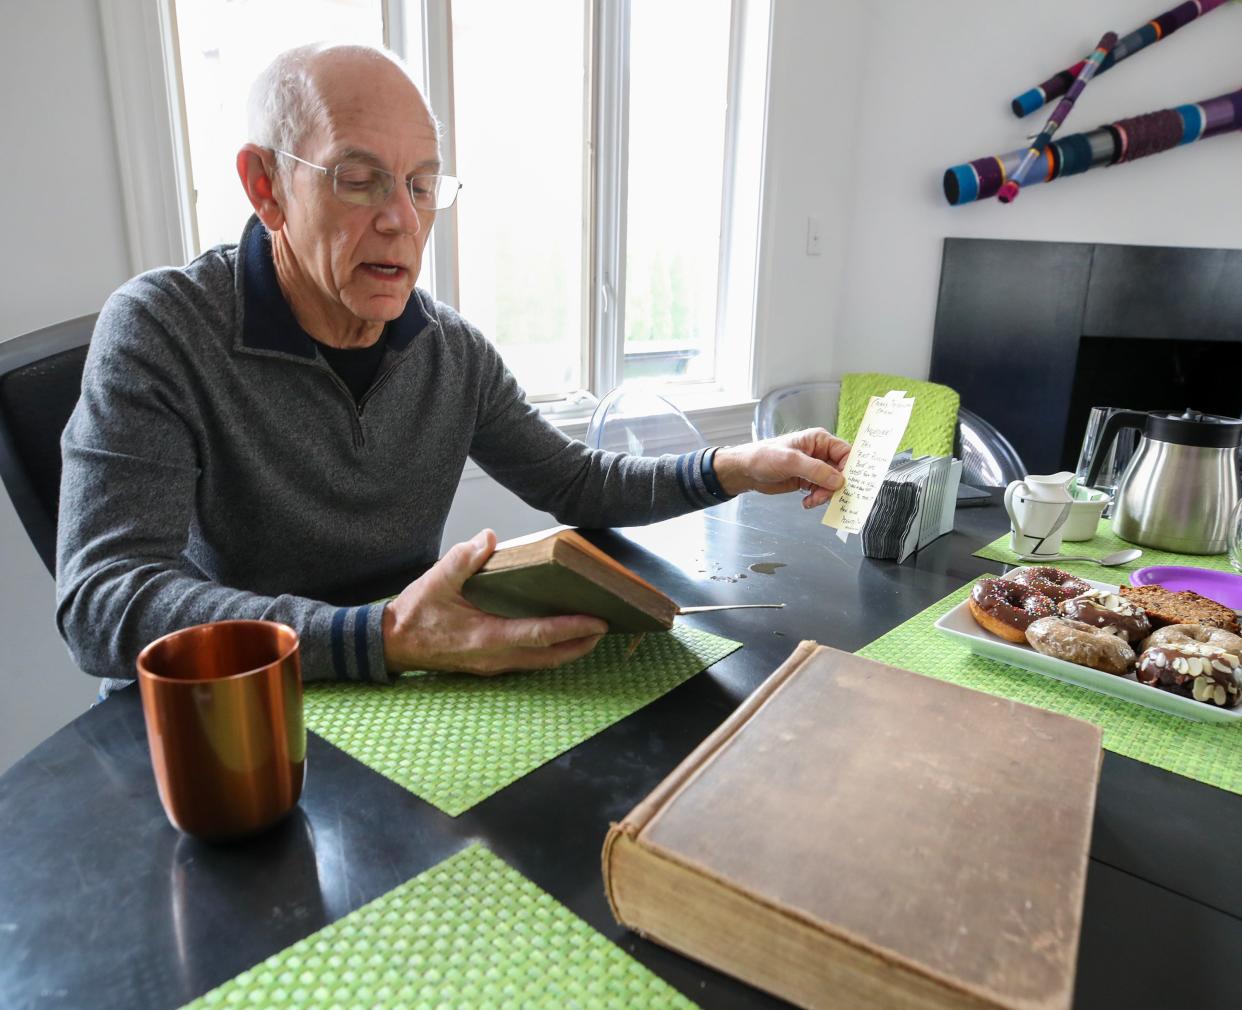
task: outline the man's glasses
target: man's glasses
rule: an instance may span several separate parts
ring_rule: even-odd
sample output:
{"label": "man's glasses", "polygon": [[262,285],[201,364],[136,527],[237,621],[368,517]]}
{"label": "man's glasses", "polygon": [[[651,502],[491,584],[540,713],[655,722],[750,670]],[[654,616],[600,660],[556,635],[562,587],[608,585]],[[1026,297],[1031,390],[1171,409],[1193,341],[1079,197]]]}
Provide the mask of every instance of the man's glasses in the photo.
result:
{"label": "man's glasses", "polygon": [[[314,164],[284,150],[274,150],[276,154],[286,157],[321,173],[332,180],[334,194],[345,203],[362,206],[378,206],[386,201],[396,185],[396,178],[391,172],[364,162],[345,161],[331,167]],[[452,206],[462,185],[455,176],[438,174],[411,175],[404,180],[415,209],[426,211],[440,211]]]}

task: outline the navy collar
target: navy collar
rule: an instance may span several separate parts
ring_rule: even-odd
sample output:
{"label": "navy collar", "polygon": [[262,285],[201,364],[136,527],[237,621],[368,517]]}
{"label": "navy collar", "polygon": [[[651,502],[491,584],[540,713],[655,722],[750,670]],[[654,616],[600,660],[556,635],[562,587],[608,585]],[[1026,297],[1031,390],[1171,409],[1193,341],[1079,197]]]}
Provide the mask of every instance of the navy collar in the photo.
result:
{"label": "navy collar", "polygon": [[[242,316],[241,345],[248,350],[279,353],[305,360],[315,360],[318,356],[315,342],[298,323],[279,286],[268,232],[256,216],[252,216],[245,227],[238,248],[238,269],[242,282]],[[412,294],[401,316],[386,325],[387,348],[401,353],[432,321],[422,302],[422,294],[416,290]]]}

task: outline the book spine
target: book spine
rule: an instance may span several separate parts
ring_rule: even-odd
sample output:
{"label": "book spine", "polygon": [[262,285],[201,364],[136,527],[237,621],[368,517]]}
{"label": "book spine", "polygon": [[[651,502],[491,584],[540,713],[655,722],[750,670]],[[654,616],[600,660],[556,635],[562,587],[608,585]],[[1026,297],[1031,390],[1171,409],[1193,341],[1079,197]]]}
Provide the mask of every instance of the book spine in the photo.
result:
{"label": "book spine", "polygon": [[759,686],[746,700],[640,803],[621,822],[622,829],[636,835],[711,759],[713,755],[734,736],[805,662],[812,654],[823,647],[812,640],[800,643],[782,665]]}
{"label": "book spine", "polygon": [[803,664],[820,646],[816,642],[807,640],[800,643],[782,665],[757,688],[738,708],[658,785],[653,791],[619,822],[611,823],[601,855],[602,873],[607,899],[615,919],[620,923],[610,870],[612,849],[620,837],[634,838],[658,812],[762,706]]}

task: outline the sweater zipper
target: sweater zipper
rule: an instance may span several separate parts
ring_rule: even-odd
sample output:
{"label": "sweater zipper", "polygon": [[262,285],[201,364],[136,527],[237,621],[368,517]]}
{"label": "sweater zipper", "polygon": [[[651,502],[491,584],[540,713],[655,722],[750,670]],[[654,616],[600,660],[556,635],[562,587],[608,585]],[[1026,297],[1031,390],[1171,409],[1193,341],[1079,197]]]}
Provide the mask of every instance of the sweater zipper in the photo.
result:
{"label": "sweater zipper", "polygon": [[355,401],[352,393],[342,379],[333,370],[329,369],[332,380],[348,399],[352,408],[353,432],[353,445],[355,449],[361,449],[365,447],[366,441],[365,431],[362,423],[363,419],[363,412],[368,401],[375,392],[379,390],[404,360],[403,356],[393,363],[376,379],[360,401]]}

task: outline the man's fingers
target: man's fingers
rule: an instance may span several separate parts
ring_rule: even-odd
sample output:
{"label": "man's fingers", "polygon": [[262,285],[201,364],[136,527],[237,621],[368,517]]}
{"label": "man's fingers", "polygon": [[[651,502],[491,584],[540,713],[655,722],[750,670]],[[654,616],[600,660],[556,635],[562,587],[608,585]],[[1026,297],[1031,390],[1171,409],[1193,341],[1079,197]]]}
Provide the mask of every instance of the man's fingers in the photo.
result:
{"label": "man's fingers", "polygon": [[804,430],[796,435],[797,443],[810,455],[831,464],[839,470],[843,466],[851,448],[850,444],[822,428]]}
{"label": "man's fingers", "polygon": [[444,556],[437,565],[445,579],[453,590],[460,591],[466,580],[476,573],[484,565],[495,549],[496,540],[494,532],[485,528],[469,540],[456,544]]}
{"label": "man's fingers", "polygon": [[586,615],[567,615],[546,618],[524,619],[512,619],[498,618],[488,629],[488,634],[496,636],[494,640],[497,647],[521,649],[541,649],[584,638],[601,636],[608,631],[607,623],[599,618]]}
{"label": "man's fingers", "polygon": [[796,476],[820,488],[826,489],[830,493],[841,488],[845,481],[837,469],[829,464],[804,453],[798,452],[793,462],[793,468],[791,476]]}
{"label": "man's fingers", "polygon": [[479,675],[488,676],[509,672],[524,671],[557,667],[586,655],[594,649],[603,636],[591,635],[540,648],[517,648],[497,656],[486,664],[487,669],[476,671]]}
{"label": "man's fingers", "polygon": [[804,497],[802,501],[802,506],[806,509],[811,509],[822,505],[828,502],[833,494],[822,488],[816,488]]}

